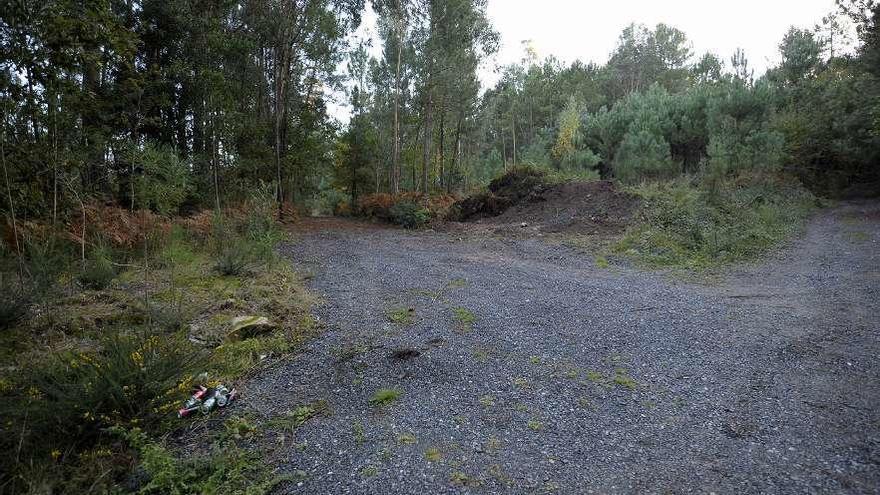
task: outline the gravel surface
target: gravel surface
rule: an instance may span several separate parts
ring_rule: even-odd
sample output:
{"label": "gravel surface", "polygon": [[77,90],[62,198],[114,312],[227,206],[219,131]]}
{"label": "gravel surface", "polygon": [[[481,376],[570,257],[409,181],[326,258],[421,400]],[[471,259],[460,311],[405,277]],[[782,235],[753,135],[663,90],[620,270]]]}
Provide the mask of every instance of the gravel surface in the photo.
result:
{"label": "gravel surface", "polygon": [[[880,488],[880,375],[878,327],[880,320],[880,204],[847,203],[818,213],[801,237],[763,263],[730,270],[719,283],[698,284],[657,273],[619,267],[600,269],[588,257],[572,249],[535,240],[462,240],[448,233],[402,231],[331,220],[314,220],[296,243],[283,247],[285,254],[314,276],[310,286],[325,300],[315,313],[328,328],[301,353],[244,383],[240,410],[268,418],[316,400],[328,400],[331,413],[309,420],[292,434],[267,437],[260,446],[267,464],[297,479],[278,488],[280,493],[372,493],[379,494],[478,493],[877,493]],[[369,399],[380,388],[398,389],[401,397],[386,406],[372,406]],[[398,308],[413,317],[410,325],[392,322],[387,313]]]}

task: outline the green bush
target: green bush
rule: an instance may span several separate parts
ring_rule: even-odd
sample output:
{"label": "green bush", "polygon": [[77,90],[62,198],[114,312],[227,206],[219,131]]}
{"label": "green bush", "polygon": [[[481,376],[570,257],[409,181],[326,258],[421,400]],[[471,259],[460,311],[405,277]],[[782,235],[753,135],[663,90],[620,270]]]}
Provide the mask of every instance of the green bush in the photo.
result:
{"label": "green bush", "polygon": [[93,252],[91,257],[84,264],[77,275],[77,279],[84,288],[95,290],[102,290],[109,286],[112,281],[117,275],[117,271],[112,262],[108,252],[105,249],[99,248]]}
{"label": "green bush", "polygon": [[164,446],[151,440],[138,428],[123,433],[128,442],[138,453],[141,469],[146,478],[145,482],[138,488],[138,493],[164,495],[215,494],[241,494],[256,495],[268,493],[284,478],[271,477],[257,453],[247,451],[230,442],[216,442],[208,455],[196,455],[180,460]]}
{"label": "green bush", "polygon": [[402,201],[393,205],[390,209],[390,213],[392,222],[405,228],[412,229],[423,227],[430,221],[431,217],[430,211],[423,207],[411,201]]}
{"label": "green bush", "polygon": [[190,189],[189,179],[190,173],[187,163],[180,160],[177,153],[169,147],[148,142],[142,146],[130,142],[124,147],[120,156],[127,166],[134,170],[136,174],[131,185],[138,206],[142,208],[148,208],[160,214],[167,215],[177,213],[180,207],[184,202]]}
{"label": "green bush", "polygon": [[[44,479],[41,483],[60,484],[59,493],[85,491],[107,473],[91,472],[92,476],[84,488],[73,489],[86,476],[79,472],[90,468],[89,453],[98,448],[112,455],[107,448],[107,428],[137,426],[154,431],[176,411],[189,389],[192,375],[202,364],[202,354],[182,336],[162,336],[147,334],[103,338],[97,351],[68,352],[50,355],[43,361],[27,368],[15,381],[14,385],[3,390],[4,397],[0,405],[0,414],[4,419],[4,428],[17,433],[0,438],[0,448],[15,449],[21,453],[20,459],[0,455],[0,472],[9,474],[8,482],[13,492],[26,490],[23,486],[31,485],[30,471],[37,471]],[[0,476],[6,485],[7,476]]]}
{"label": "green bush", "polygon": [[215,271],[224,276],[238,276],[246,273],[250,271],[259,264],[255,257],[252,244],[245,239],[239,238],[229,238],[219,251],[214,266]]}
{"label": "green bush", "polygon": [[615,249],[648,264],[660,266],[679,266],[689,268],[705,268],[716,264],[752,258],[781,242],[801,225],[806,216],[815,204],[815,198],[801,186],[769,177],[757,179],[728,180],[720,183],[714,192],[698,187],[693,179],[682,178],[672,182],[644,185],[632,190],[643,199],[640,222],[627,233]]}

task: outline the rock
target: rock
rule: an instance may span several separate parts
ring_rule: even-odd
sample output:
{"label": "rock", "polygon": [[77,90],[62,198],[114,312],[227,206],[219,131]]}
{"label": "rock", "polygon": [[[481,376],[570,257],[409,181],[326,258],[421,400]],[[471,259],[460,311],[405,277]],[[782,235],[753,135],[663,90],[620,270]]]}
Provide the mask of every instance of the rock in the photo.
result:
{"label": "rock", "polygon": [[267,317],[259,316],[242,316],[231,319],[231,329],[227,335],[230,340],[243,340],[266,334],[277,328]]}

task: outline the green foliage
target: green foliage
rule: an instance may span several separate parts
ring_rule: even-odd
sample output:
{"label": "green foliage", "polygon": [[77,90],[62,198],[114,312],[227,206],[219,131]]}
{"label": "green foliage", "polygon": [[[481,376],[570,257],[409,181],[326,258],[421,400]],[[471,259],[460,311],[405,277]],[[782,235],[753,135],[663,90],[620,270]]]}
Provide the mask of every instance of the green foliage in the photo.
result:
{"label": "green foliage", "polygon": [[797,229],[815,204],[813,196],[797,186],[764,175],[753,179],[742,178],[720,184],[715,194],[702,190],[687,178],[667,183],[643,185],[632,191],[644,199],[641,222],[629,231],[614,250],[651,265],[693,268],[705,268],[722,263],[752,258],[772,247]]}
{"label": "green foliage", "polygon": [[375,407],[383,407],[391,404],[397,401],[403,393],[396,389],[383,388],[376,391],[370,399],[370,404]]}
{"label": "green foliage", "polygon": [[167,147],[148,142],[140,147],[130,144],[125,147],[123,153],[123,160],[127,162],[134,176],[132,185],[136,206],[143,208],[148,208],[162,215],[176,214],[186,198],[190,187],[189,180],[189,170],[186,163],[179,159],[178,155],[171,149]]}
{"label": "green foliage", "polygon": [[29,305],[31,301],[30,294],[25,290],[16,282],[7,278],[0,279],[0,330],[10,327],[22,319],[27,314]]}
{"label": "green foliage", "polygon": [[430,211],[414,202],[408,201],[401,201],[394,204],[390,209],[390,213],[392,222],[405,228],[412,229],[416,229],[425,226],[430,221],[431,217]]}
{"label": "green foliage", "polygon": [[271,477],[267,468],[257,453],[245,450],[230,442],[214,443],[209,454],[194,455],[181,460],[169,451],[165,446],[152,440],[138,428],[123,433],[128,442],[138,453],[140,460],[140,467],[147,479],[138,492],[142,494],[171,495],[210,494],[239,494],[256,495],[269,493],[282,479]]}
{"label": "green foliage", "polygon": [[82,266],[80,271],[77,275],[77,279],[84,288],[95,290],[101,290],[109,286],[112,281],[116,277],[117,271],[112,261],[109,251],[105,248],[96,248]]}
{"label": "green foliage", "polygon": [[106,428],[138,425],[152,429],[174,412],[186,391],[181,385],[203,357],[182,337],[135,334],[131,336],[115,335],[103,339],[101,350],[96,352],[69,352],[53,356],[45,362],[35,364],[21,380],[15,396],[4,401],[4,417],[22,433],[15,441],[21,442],[22,450],[32,458],[23,462],[40,462],[48,457],[48,451],[68,452],[90,447],[103,438]]}
{"label": "green foliage", "polygon": [[640,128],[628,130],[618,148],[614,161],[615,176],[624,182],[632,183],[643,179],[669,177],[678,171],[679,167],[673,162],[671,158],[669,145],[660,134],[640,125]]}

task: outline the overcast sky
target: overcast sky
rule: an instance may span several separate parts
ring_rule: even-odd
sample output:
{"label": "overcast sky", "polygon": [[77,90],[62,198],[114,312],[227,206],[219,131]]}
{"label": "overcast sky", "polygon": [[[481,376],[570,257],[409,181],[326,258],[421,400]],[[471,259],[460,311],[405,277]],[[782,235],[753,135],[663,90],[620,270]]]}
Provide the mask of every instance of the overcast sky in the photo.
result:
{"label": "overcast sky", "polygon": [[[631,21],[653,26],[661,22],[678,28],[685,32],[692,44],[696,57],[707,51],[717,54],[727,63],[737,47],[744,49],[751,65],[758,75],[778,60],[777,47],[789,25],[810,29],[825,15],[834,10],[834,0],[604,0],[488,0],[488,14],[495,28],[501,35],[500,51],[481,68],[480,77],[485,87],[493,84],[497,78],[495,67],[521,61],[524,53],[522,42],[529,39],[540,56],[554,55],[568,64],[576,59],[604,64],[616,44],[620,33]],[[375,16],[369,11],[357,36],[371,36],[375,31]],[[347,122],[347,109],[333,106],[331,114]],[[378,55],[378,40],[374,40],[374,49]]]}

